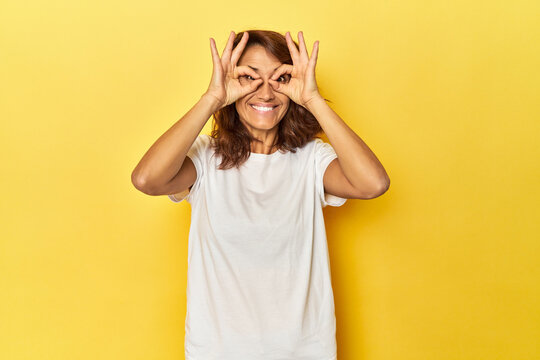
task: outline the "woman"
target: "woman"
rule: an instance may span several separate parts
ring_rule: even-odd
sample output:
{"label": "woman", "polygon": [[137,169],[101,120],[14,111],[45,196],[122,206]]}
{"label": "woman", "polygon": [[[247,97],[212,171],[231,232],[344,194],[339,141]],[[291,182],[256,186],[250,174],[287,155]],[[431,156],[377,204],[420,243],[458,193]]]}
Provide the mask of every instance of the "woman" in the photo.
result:
{"label": "woman", "polygon": [[[334,303],[322,206],[340,206],[348,199],[370,199],[382,195],[389,187],[389,179],[383,167],[367,146],[326,103],[319,93],[315,78],[318,42],[314,43],[311,58],[308,54],[302,32],[298,34],[299,47],[288,32],[284,35],[271,31],[249,30],[236,35],[232,31],[220,59],[214,40],[210,38],[213,72],[209,88],[194,106],[152,145],[133,172],[132,181],[136,188],[149,195],[168,195],[175,203],[186,199],[192,206],[188,251],[188,272],[185,350],[187,360],[245,360],[258,359],[331,360],[337,358],[336,352]],[[213,113],[215,120],[212,136],[198,134]],[[322,129],[328,137],[331,145],[315,137]]]}

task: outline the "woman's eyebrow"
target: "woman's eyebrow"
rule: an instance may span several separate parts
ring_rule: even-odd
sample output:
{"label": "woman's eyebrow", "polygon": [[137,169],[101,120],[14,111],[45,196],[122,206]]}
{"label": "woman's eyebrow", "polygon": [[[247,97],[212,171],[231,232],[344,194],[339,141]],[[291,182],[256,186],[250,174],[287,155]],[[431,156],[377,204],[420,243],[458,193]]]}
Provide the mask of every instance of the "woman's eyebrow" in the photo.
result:
{"label": "woman's eyebrow", "polygon": [[[255,71],[258,71],[258,68],[253,67],[249,65],[247,66],[249,67]],[[272,71],[274,71],[279,67],[277,67]]]}

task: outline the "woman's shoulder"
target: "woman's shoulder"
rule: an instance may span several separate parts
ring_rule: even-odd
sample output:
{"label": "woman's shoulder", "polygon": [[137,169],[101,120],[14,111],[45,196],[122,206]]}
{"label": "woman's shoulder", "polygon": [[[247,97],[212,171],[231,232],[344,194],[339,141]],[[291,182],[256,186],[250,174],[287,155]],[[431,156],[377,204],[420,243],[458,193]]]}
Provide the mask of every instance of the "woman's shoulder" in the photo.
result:
{"label": "woman's shoulder", "polygon": [[199,134],[196,138],[188,151],[188,155],[193,159],[195,157],[199,158],[206,156],[205,154],[212,151],[211,140],[213,139],[209,135],[205,134]]}
{"label": "woman's shoulder", "polygon": [[321,139],[317,138],[312,138],[303,144],[294,148],[294,151],[290,151],[289,153],[296,158],[300,159],[304,159],[308,158],[314,154],[317,148],[322,141]]}
{"label": "woman's shoulder", "polygon": [[309,140],[303,145],[299,148],[305,150],[312,152],[314,151],[321,146],[325,146],[323,145],[326,144],[321,138],[316,137]]}
{"label": "woman's shoulder", "polygon": [[213,138],[208,134],[204,134],[202,133],[198,135],[197,139],[201,139],[199,140],[202,141],[206,143],[211,141]]}
{"label": "woman's shoulder", "polygon": [[207,148],[211,147],[213,138],[210,135],[206,134],[199,134],[195,140],[194,142],[194,146],[200,148]]}
{"label": "woman's shoulder", "polygon": [[327,142],[320,138],[317,137],[312,139],[307,142],[302,146],[298,148],[296,148],[299,155],[298,157],[304,159],[308,158],[312,158],[318,160],[327,156],[333,156],[335,152],[331,144]]}

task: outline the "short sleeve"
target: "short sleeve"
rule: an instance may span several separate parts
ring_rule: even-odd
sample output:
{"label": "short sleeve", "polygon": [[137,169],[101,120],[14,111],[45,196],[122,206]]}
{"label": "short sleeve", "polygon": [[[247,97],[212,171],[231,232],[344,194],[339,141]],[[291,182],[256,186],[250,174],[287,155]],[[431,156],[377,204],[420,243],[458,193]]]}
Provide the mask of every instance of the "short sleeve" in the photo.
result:
{"label": "short sleeve", "polygon": [[204,178],[206,173],[206,161],[205,157],[207,150],[210,145],[211,137],[205,134],[200,134],[196,139],[188,151],[187,155],[192,161],[196,169],[197,175],[195,182],[190,188],[178,194],[176,198],[173,193],[168,195],[170,200],[176,203],[180,202],[185,199],[190,203],[194,202],[200,187],[200,185]]}
{"label": "short sleeve", "polygon": [[316,137],[314,147],[315,145],[314,154],[315,159],[316,189],[317,193],[323,208],[328,205],[338,207],[344,204],[347,199],[326,193],[324,189],[323,177],[326,170],[331,161],[338,157],[331,145]]}

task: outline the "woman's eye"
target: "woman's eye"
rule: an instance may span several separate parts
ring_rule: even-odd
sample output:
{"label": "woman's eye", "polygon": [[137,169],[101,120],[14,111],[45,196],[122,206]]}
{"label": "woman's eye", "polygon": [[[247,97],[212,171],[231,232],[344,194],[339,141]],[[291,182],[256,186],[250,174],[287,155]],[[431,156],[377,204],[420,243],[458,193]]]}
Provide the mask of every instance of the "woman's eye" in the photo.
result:
{"label": "woman's eye", "polygon": [[279,79],[283,79],[282,83],[283,82],[287,82],[288,80],[288,74],[284,75],[282,75],[276,80],[279,81],[281,80]]}
{"label": "woman's eye", "polygon": [[254,80],[254,78],[249,75],[245,75],[245,77],[249,80]]}

